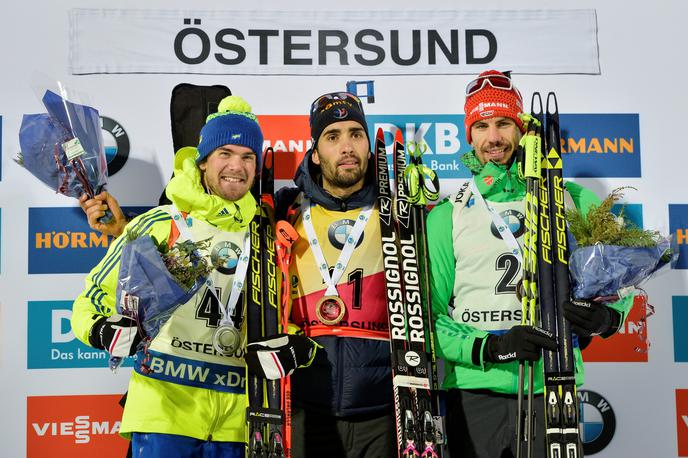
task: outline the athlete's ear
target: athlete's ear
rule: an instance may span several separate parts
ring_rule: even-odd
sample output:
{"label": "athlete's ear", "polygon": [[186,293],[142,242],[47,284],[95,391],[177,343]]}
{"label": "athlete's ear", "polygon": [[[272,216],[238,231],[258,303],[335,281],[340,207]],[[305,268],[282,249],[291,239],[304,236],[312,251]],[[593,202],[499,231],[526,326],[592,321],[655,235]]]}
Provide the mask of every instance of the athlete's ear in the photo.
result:
{"label": "athlete's ear", "polygon": [[314,148],[312,154],[311,158],[314,164],[319,165],[320,165],[320,161],[317,149]]}

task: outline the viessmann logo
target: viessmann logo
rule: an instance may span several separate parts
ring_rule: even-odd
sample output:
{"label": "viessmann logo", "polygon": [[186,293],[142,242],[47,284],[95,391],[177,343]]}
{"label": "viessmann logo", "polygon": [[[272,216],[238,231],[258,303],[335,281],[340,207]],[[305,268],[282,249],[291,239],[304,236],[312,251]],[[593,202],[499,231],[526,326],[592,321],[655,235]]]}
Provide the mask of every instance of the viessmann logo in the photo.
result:
{"label": "viessmann logo", "polygon": [[27,458],[49,457],[64,458],[78,456],[118,457],[125,456],[128,442],[119,436],[122,409],[118,403],[121,395],[89,395],[87,396],[43,396],[27,398]]}
{"label": "viessmann logo", "polygon": [[[28,327],[27,358],[27,369],[108,367],[109,354],[104,351],[95,349],[79,341],[75,336],[71,327],[72,301],[28,301],[28,322],[32,324]],[[130,357],[124,360],[127,366],[133,365]]]}
{"label": "viessmann logo", "polygon": [[676,412],[677,420],[678,456],[683,457],[688,457],[688,389],[676,389]]}

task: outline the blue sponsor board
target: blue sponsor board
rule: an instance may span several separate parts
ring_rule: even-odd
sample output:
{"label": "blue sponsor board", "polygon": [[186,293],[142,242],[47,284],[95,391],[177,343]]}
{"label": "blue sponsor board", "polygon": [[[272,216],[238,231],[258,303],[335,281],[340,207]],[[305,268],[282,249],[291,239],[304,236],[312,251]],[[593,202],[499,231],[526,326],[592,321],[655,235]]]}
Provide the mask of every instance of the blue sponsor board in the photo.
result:
{"label": "blue sponsor board", "polygon": [[641,156],[639,133],[639,114],[565,114],[560,116],[561,140],[565,174],[569,177],[641,177]]}
{"label": "blue sponsor board", "polygon": [[[560,121],[565,175],[569,177],[641,177],[639,129],[639,114],[561,114]],[[369,137],[373,139],[379,126],[383,129],[389,154],[396,131],[401,128],[405,141],[426,142],[427,152],[423,159],[425,164],[436,170],[440,178],[469,178],[470,173],[460,160],[461,155],[473,149],[466,142],[464,123],[464,115],[418,114],[420,115],[368,115]]]}
{"label": "blue sponsor board", "polygon": [[[104,255],[112,239],[89,228],[84,212],[78,207],[37,207],[29,209],[28,257],[28,274],[79,273],[87,273],[97,264]],[[125,213],[132,212],[138,214],[145,211],[150,207],[125,207]]]}
{"label": "blue sponsor board", "polygon": [[636,204],[627,203],[623,204],[614,204],[611,210],[614,214],[619,215],[623,208],[623,216],[624,220],[631,223],[639,228],[643,228],[643,213],[642,204]]}
{"label": "blue sponsor board", "polygon": [[675,362],[688,362],[688,296],[672,296],[673,320],[674,355]]}
{"label": "blue sponsor board", "polygon": [[471,146],[466,143],[463,123],[464,115],[430,115],[370,115],[366,117],[369,128],[369,138],[374,139],[378,128],[382,128],[385,133],[385,143],[388,147],[388,154],[392,154],[392,147],[396,131],[401,129],[406,142],[414,141],[418,143],[423,142],[427,145],[427,150],[423,158],[424,164],[435,170],[440,178],[468,178],[472,175],[460,160],[461,155],[472,150]]}
{"label": "blue sponsor board", "polygon": [[[28,301],[27,356],[27,369],[34,369],[104,367],[108,367],[109,354],[104,351],[95,349],[84,344],[75,338],[70,322],[72,311],[72,301]],[[132,367],[132,358],[127,358],[123,364]]]}
{"label": "blue sponsor board", "polygon": [[688,269],[688,204],[669,204],[669,216],[670,234],[676,234],[676,240],[679,252],[679,257],[677,263],[671,268],[680,269]]}

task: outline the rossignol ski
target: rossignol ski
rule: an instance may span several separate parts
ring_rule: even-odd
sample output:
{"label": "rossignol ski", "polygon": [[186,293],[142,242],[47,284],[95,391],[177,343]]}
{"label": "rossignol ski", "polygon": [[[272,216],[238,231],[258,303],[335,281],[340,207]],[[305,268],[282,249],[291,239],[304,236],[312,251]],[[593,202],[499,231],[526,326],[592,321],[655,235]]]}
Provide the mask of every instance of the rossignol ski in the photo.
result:
{"label": "rossignol ski", "polygon": [[548,458],[578,458],[583,456],[579,432],[578,402],[576,390],[572,336],[570,324],[563,314],[563,304],[570,296],[568,261],[569,256],[564,201],[564,187],[560,146],[560,131],[557,101],[554,93],[550,92],[547,97],[544,127],[545,137],[545,152],[542,161],[539,200],[539,231],[538,248],[539,294],[541,327],[557,336],[559,347],[557,352],[543,351],[545,417],[547,453]]}
{"label": "rossignol ski", "polygon": [[414,229],[410,203],[408,201],[403,176],[406,163],[405,149],[401,132],[397,132],[394,144],[396,199],[393,198],[389,180],[389,172],[382,129],[377,132],[375,144],[379,213],[380,217],[383,263],[385,274],[390,334],[390,340],[398,451],[399,457],[441,457],[435,418],[437,413],[431,392],[431,381],[433,377],[430,371],[426,342],[421,280],[416,249],[416,233]]}
{"label": "rossignol ski", "polygon": [[[253,191],[259,202],[257,214],[250,223],[251,255],[249,270],[250,274],[247,287],[247,305],[248,343],[253,342],[262,338],[277,334],[279,326],[278,289],[279,282],[275,248],[274,177],[273,173],[274,155],[272,148],[268,148],[263,155],[263,163],[260,177],[256,179]],[[247,409],[248,441],[248,458],[284,458],[286,453],[283,440],[284,415],[282,408],[280,380],[266,380],[249,372],[247,384],[249,404]]]}

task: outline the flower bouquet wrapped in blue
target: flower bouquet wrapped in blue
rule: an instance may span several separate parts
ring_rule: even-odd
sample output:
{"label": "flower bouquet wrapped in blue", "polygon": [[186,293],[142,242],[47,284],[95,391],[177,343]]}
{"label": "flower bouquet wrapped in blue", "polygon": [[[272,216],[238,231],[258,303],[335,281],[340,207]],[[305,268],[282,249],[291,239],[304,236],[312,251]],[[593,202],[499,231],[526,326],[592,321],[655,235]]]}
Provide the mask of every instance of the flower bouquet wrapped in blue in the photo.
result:
{"label": "flower bouquet wrapped in blue", "polygon": [[569,268],[572,284],[572,296],[577,299],[585,299],[614,297],[623,289],[637,286],[664,266],[676,260],[678,252],[673,245],[671,237],[662,235],[656,231],[640,229],[623,218],[623,209],[618,217],[610,211],[614,203],[622,197],[622,187],[614,190],[600,205],[591,207],[586,216],[582,214],[576,209],[568,210],[566,215],[570,232],[575,239],[571,245]]}
{"label": "flower bouquet wrapped in blue", "polygon": [[[148,235],[140,235],[127,232],[128,240],[122,251],[116,294],[116,303],[117,313],[136,319],[142,339],[138,349],[143,350],[159,332],[161,328],[179,306],[187,302],[203,285],[209,274],[216,266],[210,263],[201,252],[209,248],[210,240],[195,242],[188,240],[178,242],[170,248],[166,242],[159,242]],[[110,366],[114,371],[121,363],[121,358],[111,357]]]}
{"label": "flower bouquet wrapped in blue", "polygon": [[[20,130],[19,139],[21,151],[15,161],[56,192],[77,199],[84,193],[91,198],[105,189],[107,178],[107,165],[98,111],[90,106],[78,104],[68,100],[64,91],[62,96],[48,89],[41,99],[48,113],[24,114]],[[100,221],[106,224],[113,217],[109,212]]]}

